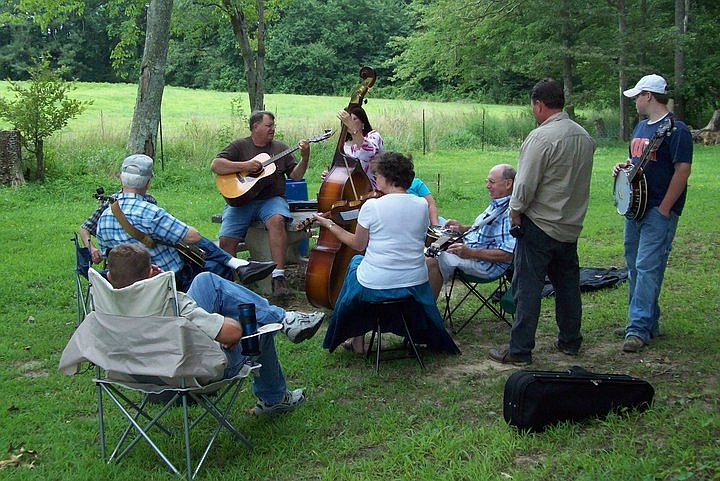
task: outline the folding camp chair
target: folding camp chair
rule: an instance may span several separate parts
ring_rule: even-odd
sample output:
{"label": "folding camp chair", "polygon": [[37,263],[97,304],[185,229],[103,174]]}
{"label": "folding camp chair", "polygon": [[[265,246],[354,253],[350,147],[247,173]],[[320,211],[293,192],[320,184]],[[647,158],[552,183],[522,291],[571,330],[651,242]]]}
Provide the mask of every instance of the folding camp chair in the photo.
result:
{"label": "folding camp chair", "polygon": [[[472,320],[478,315],[483,308],[487,308],[494,316],[512,326],[511,318],[514,311],[511,294],[509,290],[509,282],[511,278],[510,269],[496,278],[488,279],[481,278],[469,275],[456,267],[449,288],[445,288],[445,300],[444,319],[454,334],[459,332]],[[455,316],[460,314],[459,309],[474,298],[481,303],[470,316],[464,317],[459,323],[459,328],[455,326]],[[456,284],[462,284],[467,290],[461,298],[452,306],[452,295],[456,288]],[[495,286],[489,295],[483,294],[481,289],[483,285]],[[507,306],[511,311],[506,310]]]}
{"label": "folding camp chair", "polygon": [[76,290],[77,312],[77,320],[76,325],[79,325],[88,313],[89,309],[89,294],[88,271],[91,266],[91,257],[90,252],[87,246],[81,246],[79,241],[78,234],[75,232],[71,240],[74,245],[76,260],[76,266],[74,272]]}
{"label": "folding camp chair", "polygon": [[[96,270],[89,271],[91,311],[76,330],[61,357],[60,370],[67,374],[75,373],[78,362],[89,361],[96,365],[96,379],[100,447],[102,458],[108,462],[119,462],[143,439],[173,473],[181,475],[180,471],[159,446],[156,435],[173,433],[161,420],[172,407],[180,404],[182,411],[184,455],[188,481],[195,478],[223,427],[250,448],[249,440],[230,423],[228,415],[245,379],[260,364],[246,364],[234,378],[223,379],[226,357],[221,348],[192,322],[177,315],[177,296],[173,272],[166,272],[121,289],[114,289]],[[106,457],[106,411],[114,406],[119,410],[127,424],[118,437],[112,453]],[[193,466],[190,435],[203,419],[215,420],[215,425],[201,456]],[[152,394],[171,393],[170,398],[161,406],[149,402]],[[191,423],[188,405],[194,403],[198,404],[203,411]]]}

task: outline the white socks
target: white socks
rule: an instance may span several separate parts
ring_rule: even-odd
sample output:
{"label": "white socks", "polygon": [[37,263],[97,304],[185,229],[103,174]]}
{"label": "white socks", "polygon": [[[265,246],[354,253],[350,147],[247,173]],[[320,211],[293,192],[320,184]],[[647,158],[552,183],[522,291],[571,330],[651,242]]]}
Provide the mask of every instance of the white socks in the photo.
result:
{"label": "white socks", "polygon": [[232,269],[236,269],[239,267],[245,266],[249,264],[247,260],[234,257],[231,257],[226,263],[226,265]]}

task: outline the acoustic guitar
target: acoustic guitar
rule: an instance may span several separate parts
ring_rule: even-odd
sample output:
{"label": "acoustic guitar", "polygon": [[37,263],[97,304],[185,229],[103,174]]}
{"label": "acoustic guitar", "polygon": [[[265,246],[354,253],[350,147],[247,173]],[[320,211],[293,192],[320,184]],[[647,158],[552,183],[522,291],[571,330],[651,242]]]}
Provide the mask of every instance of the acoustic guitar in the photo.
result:
{"label": "acoustic guitar", "polygon": [[639,159],[631,165],[620,170],[614,180],[614,204],[618,213],[631,220],[640,219],[644,216],[647,206],[648,196],[647,181],[645,176],[644,169],[652,153],[656,152],[662,143],[665,137],[671,134],[673,126],[669,116],[663,122],[645,147]]}
{"label": "acoustic guitar", "polygon": [[185,259],[195,264],[200,267],[204,267],[205,263],[206,251],[194,244],[189,244],[182,242],[178,242],[180,243],[170,246],[175,248]]}
{"label": "acoustic guitar", "polygon": [[[244,175],[242,173],[220,174],[216,174],[216,186],[229,205],[235,207],[239,207],[246,204],[255,198],[264,187],[272,181],[269,177],[276,171],[275,163],[280,159],[300,148],[297,145],[272,156],[266,153],[259,154],[250,160],[256,160],[261,162],[262,168],[256,172]],[[309,143],[324,141],[333,135],[335,129],[326,129],[323,133],[306,139]]]}

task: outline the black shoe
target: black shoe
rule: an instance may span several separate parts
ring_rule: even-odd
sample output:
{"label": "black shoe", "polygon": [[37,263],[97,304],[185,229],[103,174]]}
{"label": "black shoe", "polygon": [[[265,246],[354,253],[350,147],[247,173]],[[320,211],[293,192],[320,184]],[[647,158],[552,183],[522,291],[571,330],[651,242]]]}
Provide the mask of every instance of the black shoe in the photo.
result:
{"label": "black shoe", "polygon": [[248,265],[241,266],[236,269],[236,272],[240,282],[246,284],[258,281],[265,278],[270,275],[277,265],[272,262],[263,262],[249,261]]}
{"label": "black shoe", "polygon": [[558,340],[556,340],[554,344],[555,348],[560,352],[566,355],[571,356],[577,356],[579,351],[579,347],[572,347],[562,343]]}
{"label": "black shoe", "polygon": [[508,349],[502,350],[495,349],[491,349],[488,356],[493,361],[504,364],[510,364],[514,365],[523,366],[528,365],[532,363],[532,359],[531,355],[522,356],[518,356],[510,354]]}

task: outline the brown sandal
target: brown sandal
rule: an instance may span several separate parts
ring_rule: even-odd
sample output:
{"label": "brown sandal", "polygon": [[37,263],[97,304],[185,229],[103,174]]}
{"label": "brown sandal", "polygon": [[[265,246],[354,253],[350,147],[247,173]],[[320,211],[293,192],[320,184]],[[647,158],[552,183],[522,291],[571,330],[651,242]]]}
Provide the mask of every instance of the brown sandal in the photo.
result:
{"label": "brown sandal", "polygon": [[341,344],[343,348],[347,351],[352,352],[358,354],[365,354],[364,349],[361,353],[361,351],[356,351],[353,345],[353,339],[351,338],[345,341]]}

